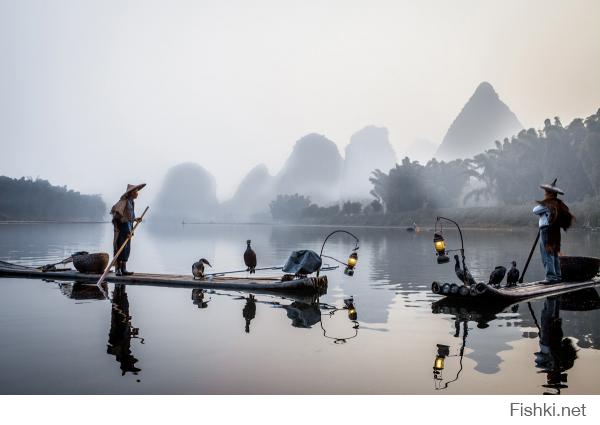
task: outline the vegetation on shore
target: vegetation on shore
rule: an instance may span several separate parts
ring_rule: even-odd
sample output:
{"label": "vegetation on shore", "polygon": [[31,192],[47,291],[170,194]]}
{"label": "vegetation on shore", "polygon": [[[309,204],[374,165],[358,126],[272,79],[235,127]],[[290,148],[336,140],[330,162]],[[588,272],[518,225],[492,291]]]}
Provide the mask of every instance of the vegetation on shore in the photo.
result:
{"label": "vegetation on shore", "polygon": [[[414,222],[421,227],[432,227],[436,216],[444,216],[452,218],[465,227],[494,228],[537,227],[537,217],[532,214],[534,202],[521,205],[503,206],[501,210],[497,207],[460,207],[429,209],[429,208],[393,213],[386,213],[374,211],[370,205],[358,211],[348,212],[347,208],[337,206],[324,208],[311,204],[299,213],[278,221],[285,223],[320,225],[390,226],[410,227]],[[571,203],[570,208],[576,219],[573,227],[582,228],[600,228],[600,198],[589,198],[583,201]],[[318,215],[313,212],[320,211]]]}
{"label": "vegetation on shore", "polygon": [[85,195],[62,186],[53,186],[46,180],[26,178],[14,179],[4,176],[0,176],[0,221],[99,221],[107,218],[107,208],[99,195]]}

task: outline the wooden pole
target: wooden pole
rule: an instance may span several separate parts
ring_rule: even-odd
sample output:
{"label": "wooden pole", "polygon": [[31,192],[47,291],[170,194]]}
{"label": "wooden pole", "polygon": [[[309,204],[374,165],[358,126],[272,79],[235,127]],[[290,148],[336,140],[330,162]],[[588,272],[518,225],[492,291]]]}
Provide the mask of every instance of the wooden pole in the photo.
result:
{"label": "wooden pole", "polygon": [[97,283],[98,287],[102,283],[108,274],[111,268],[114,264],[116,260],[125,247],[127,243],[131,240],[138,225],[142,222],[143,218],[147,211],[148,211],[149,207],[147,206],[140,217],[139,216],[140,220],[135,223],[131,232],[128,237],[115,254],[114,253],[113,259],[107,267],[100,278]]}
{"label": "wooden pole", "polygon": [[538,228],[538,234],[537,232],[536,238],[532,247],[525,265],[522,273],[519,279],[519,283],[523,283],[525,273],[526,273],[528,267],[534,251],[536,246],[538,243],[540,236],[540,232]]}

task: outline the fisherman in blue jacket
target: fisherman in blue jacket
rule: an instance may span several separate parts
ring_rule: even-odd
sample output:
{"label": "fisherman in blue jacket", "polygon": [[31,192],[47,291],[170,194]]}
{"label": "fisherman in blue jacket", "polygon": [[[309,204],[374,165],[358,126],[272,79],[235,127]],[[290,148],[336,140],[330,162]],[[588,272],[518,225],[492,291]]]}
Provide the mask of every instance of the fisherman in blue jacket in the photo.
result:
{"label": "fisherman in blue jacket", "polygon": [[533,213],[539,216],[540,248],[542,260],[546,273],[546,277],[544,283],[557,283],[562,281],[559,255],[561,248],[561,229],[566,230],[571,226],[574,216],[570,213],[569,209],[563,201],[558,199],[558,195],[564,195],[564,192],[556,186],[556,178],[552,184],[545,184],[540,186],[545,192],[545,198],[541,201],[537,201],[538,205],[533,209]]}

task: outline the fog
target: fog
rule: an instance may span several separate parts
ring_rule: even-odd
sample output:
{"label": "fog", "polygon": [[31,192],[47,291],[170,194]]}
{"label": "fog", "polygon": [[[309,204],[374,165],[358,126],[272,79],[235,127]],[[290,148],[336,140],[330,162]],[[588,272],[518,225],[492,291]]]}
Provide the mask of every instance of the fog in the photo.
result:
{"label": "fog", "polygon": [[415,141],[425,141],[427,153],[441,141],[450,124],[481,81],[489,81],[526,128],[539,127],[545,118],[559,115],[563,122],[595,112],[600,104],[600,25],[600,3],[596,1],[397,1],[252,1],[82,1],[0,1],[0,175],[38,177],[87,193],[100,193],[109,204],[122,193],[127,183],[148,182],[141,203],[154,199],[169,168],[183,162],[196,162],[215,177],[219,202],[231,198],[243,177],[256,165],[263,162],[272,176],[280,171],[298,139],[310,133],[320,133],[336,144],[342,156],[353,134],[368,125],[386,127],[397,158],[420,154]]}

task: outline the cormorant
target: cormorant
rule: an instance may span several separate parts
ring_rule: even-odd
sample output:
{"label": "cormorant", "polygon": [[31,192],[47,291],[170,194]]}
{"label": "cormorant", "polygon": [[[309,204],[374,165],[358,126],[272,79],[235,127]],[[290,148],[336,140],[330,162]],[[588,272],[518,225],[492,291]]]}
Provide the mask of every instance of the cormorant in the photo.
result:
{"label": "cormorant", "polygon": [[257,265],[257,259],[256,254],[252,249],[250,243],[251,245],[251,240],[247,240],[247,248],[245,252],[244,253],[244,260],[246,267],[247,265],[247,270],[250,274],[255,273],[255,269]]}
{"label": "cormorant", "polygon": [[192,266],[192,273],[194,277],[194,281],[196,279],[202,279],[204,276],[204,264],[209,265],[207,266],[212,267],[208,260],[201,258],[199,261],[195,262]]}
{"label": "cormorant", "polygon": [[468,270],[466,270],[466,274],[463,268],[462,270],[460,264],[459,257],[458,255],[454,255],[455,263],[455,272],[460,281],[467,285],[476,285],[476,283],[472,276]]}
{"label": "cormorant", "polygon": [[516,267],[516,262],[512,260],[512,266],[510,270],[508,271],[507,276],[507,286],[513,286],[517,284],[520,276],[520,272]]}
{"label": "cormorant", "polygon": [[499,287],[506,274],[506,268],[502,266],[498,266],[491,272],[489,280],[488,285]]}

